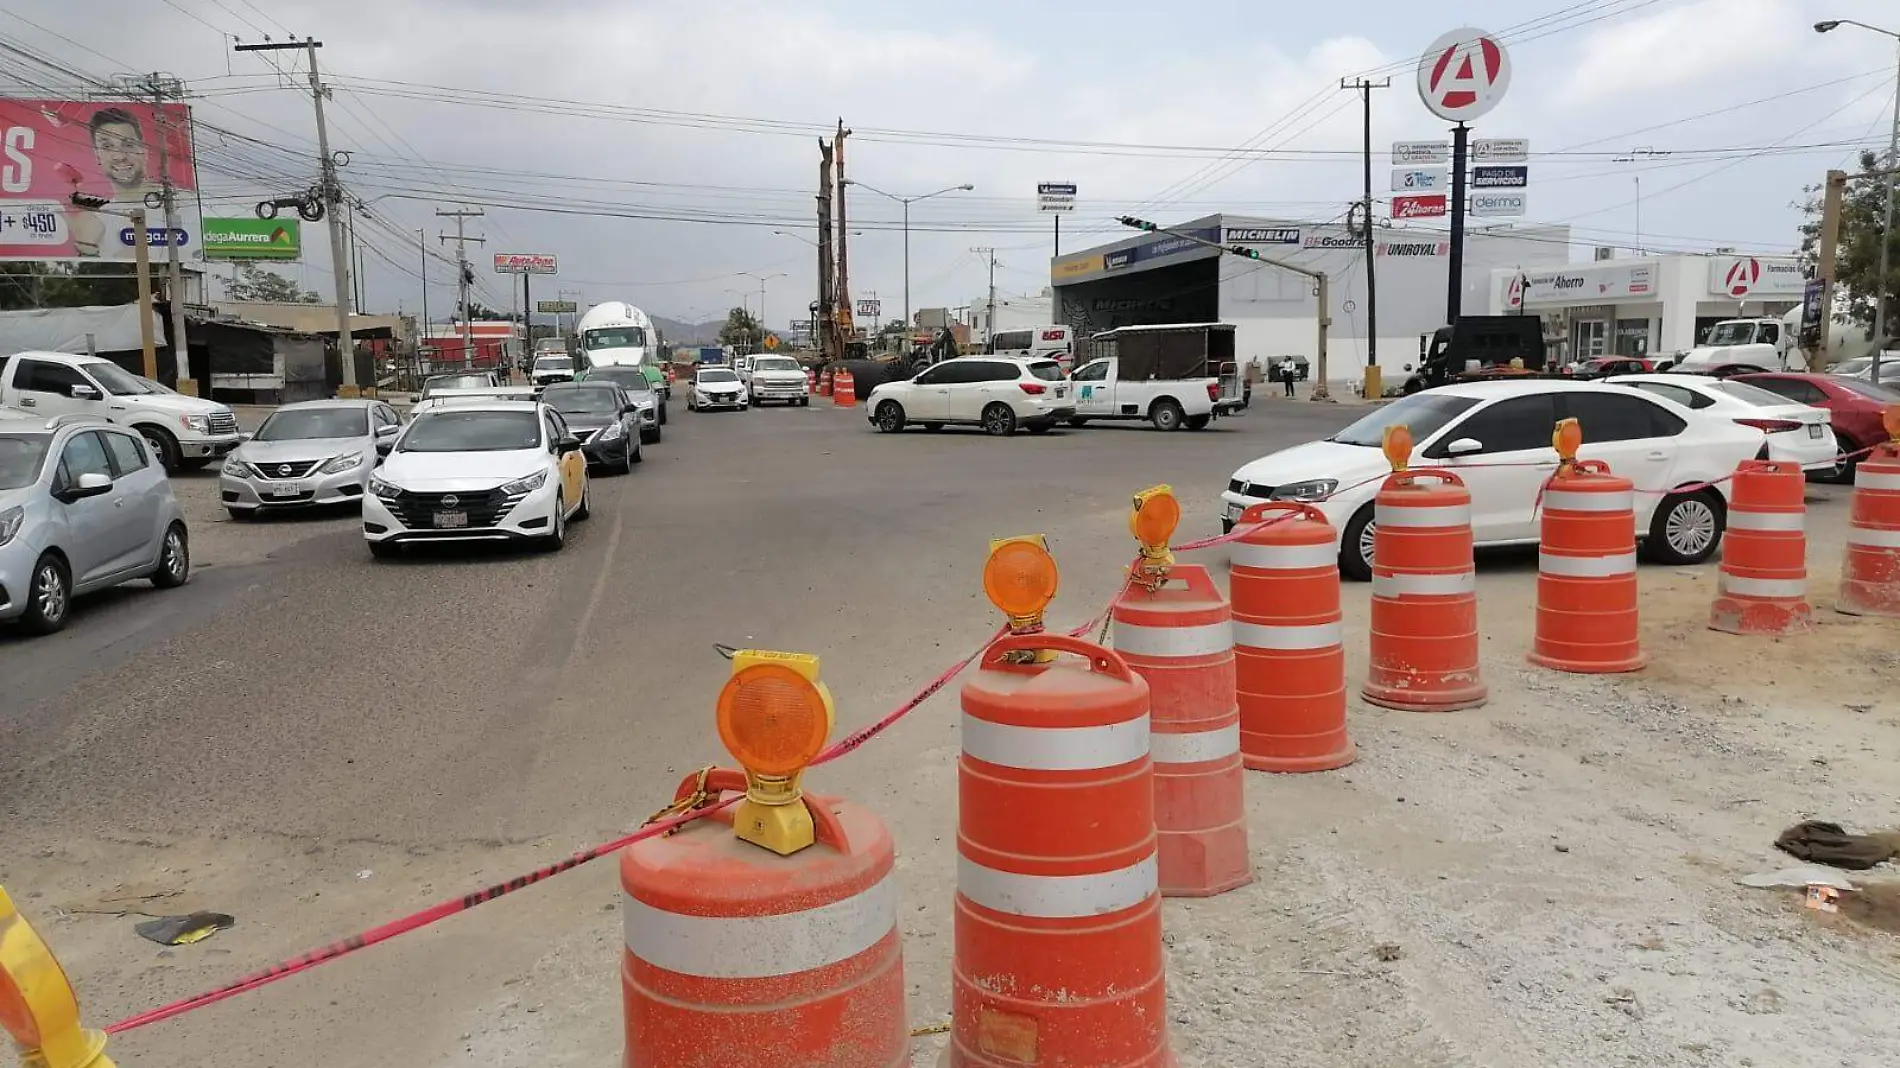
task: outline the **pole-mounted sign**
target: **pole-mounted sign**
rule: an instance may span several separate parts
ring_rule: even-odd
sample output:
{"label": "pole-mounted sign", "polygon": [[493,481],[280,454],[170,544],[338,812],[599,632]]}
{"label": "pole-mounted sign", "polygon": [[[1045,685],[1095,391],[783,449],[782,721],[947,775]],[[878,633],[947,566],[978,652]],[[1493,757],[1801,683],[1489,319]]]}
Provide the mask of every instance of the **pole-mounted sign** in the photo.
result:
{"label": "pole-mounted sign", "polygon": [[1511,71],[1508,55],[1496,38],[1482,30],[1461,28],[1442,35],[1422,54],[1417,71],[1417,83],[1421,99],[1432,113],[1448,121],[1466,123],[1481,117],[1495,107],[1508,88]]}

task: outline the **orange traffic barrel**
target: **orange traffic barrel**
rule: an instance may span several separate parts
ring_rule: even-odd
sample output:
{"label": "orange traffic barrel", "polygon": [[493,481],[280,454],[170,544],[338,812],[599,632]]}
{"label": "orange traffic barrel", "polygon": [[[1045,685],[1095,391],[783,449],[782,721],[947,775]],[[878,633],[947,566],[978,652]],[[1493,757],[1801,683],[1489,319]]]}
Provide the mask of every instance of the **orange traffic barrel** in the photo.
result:
{"label": "orange traffic barrel", "polygon": [[847,370],[839,370],[834,377],[834,387],[833,398],[835,406],[842,407],[853,407],[856,403],[854,380],[853,374]]}
{"label": "orange traffic barrel", "polygon": [[[952,1037],[944,1062],[950,1068],[1018,1068],[1023,1065],[1171,1068],[1176,1063],[1168,1045],[1164,955],[1157,868],[1148,684],[1116,653],[1080,639],[1044,634],[1005,637],[992,644],[962,688],[962,750],[959,762],[958,872],[954,914]],[[1045,650],[1076,654],[1089,662],[1014,663],[1023,653]]]}
{"label": "orange traffic barrel", "polygon": [[[888,1068],[910,1064],[892,836],[875,814],[850,801],[806,795],[818,844],[786,857],[736,838],[730,809],[626,848],[621,859],[625,948],[622,971],[626,1040],[625,1068]],[[715,786],[743,790],[744,776],[728,771],[714,777]],[[691,778],[680,787],[684,797],[694,788]]]}
{"label": "orange traffic barrel", "polygon": [[1806,631],[1812,627],[1812,609],[1807,599],[1805,517],[1805,477],[1799,465],[1784,461],[1747,460],[1739,464],[1732,480],[1726,535],[1718,581],[1718,593],[1712,607],[1709,627],[1727,633],[1774,636]]}
{"label": "orange traffic barrel", "polygon": [[1250,506],[1237,521],[1237,525],[1260,524],[1233,543],[1229,554],[1240,742],[1243,764],[1249,769],[1274,772],[1316,772],[1344,767],[1356,760],[1356,750],[1347,733],[1345,664],[1336,532],[1321,512],[1310,506],[1283,501]]}
{"label": "orange traffic barrel", "polygon": [[1633,483],[1612,473],[1603,461],[1587,460],[1560,468],[1542,495],[1536,618],[1533,647],[1527,659],[1540,666],[1580,673],[1613,673],[1639,670],[1646,662],[1640,647]]}
{"label": "orange traffic barrel", "polygon": [[1369,673],[1361,692],[1366,701],[1388,708],[1425,712],[1453,711],[1483,704],[1488,692],[1480,677],[1475,568],[1471,527],[1471,494],[1455,473],[1433,469],[1399,471],[1388,477],[1375,498]]}
{"label": "orange traffic barrel", "polygon": [[817,391],[820,396],[833,396],[833,390],[834,372],[830,367],[826,367],[819,376]]}
{"label": "orange traffic barrel", "polygon": [[1204,566],[1172,565],[1165,581],[1154,586],[1133,583],[1113,607],[1112,640],[1115,651],[1148,683],[1151,697],[1150,748],[1154,766],[1159,888],[1163,896],[1200,897],[1216,895],[1252,881],[1246,827],[1231,610]]}
{"label": "orange traffic barrel", "polygon": [[808,394],[817,392],[817,372],[813,369],[807,366],[807,388]]}
{"label": "orange traffic barrel", "polygon": [[1900,448],[1886,443],[1857,466],[1838,606],[1840,612],[1857,615],[1900,616]]}

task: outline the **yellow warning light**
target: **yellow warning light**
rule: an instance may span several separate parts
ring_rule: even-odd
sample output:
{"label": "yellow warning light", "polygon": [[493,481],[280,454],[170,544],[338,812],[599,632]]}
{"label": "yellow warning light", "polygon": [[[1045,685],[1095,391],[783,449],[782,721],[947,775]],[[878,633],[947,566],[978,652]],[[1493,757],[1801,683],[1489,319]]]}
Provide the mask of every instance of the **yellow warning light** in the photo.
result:
{"label": "yellow warning light", "polygon": [[35,930],[18,911],[5,889],[0,887],[0,1025],[23,1051],[26,1064],[55,1068],[112,1068],[104,1053],[107,1038],[101,1032],[82,1030],[76,994],[59,963]]}
{"label": "yellow warning light", "polygon": [[983,585],[987,597],[1009,620],[1013,631],[1039,627],[1044,613],[1060,586],[1057,565],[1048,550],[1045,535],[1038,534],[991,540],[991,551],[983,572]]}
{"label": "yellow warning light", "polygon": [[1390,464],[1394,473],[1404,472],[1408,467],[1410,457],[1414,447],[1414,439],[1408,425],[1399,424],[1385,428],[1382,439],[1382,452]]}
{"label": "yellow warning light", "polygon": [[1882,424],[1889,435],[1891,445],[1900,446],[1900,403],[1886,405],[1882,412]]}
{"label": "yellow warning light", "polygon": [[804,654],[742,649],[733,656],[733,672],[717,700],[717,727],[722,741],[747,774],[747,798],[735,809],[735,830],[740,838],[786,856],[815,842],[814,824],[798,784],[804,770],[823,749],[835,721],[832,697],[820,679],[818,658]]}
{"label": "yellow warning light", "polygon": [[1558,421],[1555,425],[1551,439],[1552,445],[1566,468],[1574,466],[1578,452],[1583,442],[1583,432],[1579,420],[1573,416]]}

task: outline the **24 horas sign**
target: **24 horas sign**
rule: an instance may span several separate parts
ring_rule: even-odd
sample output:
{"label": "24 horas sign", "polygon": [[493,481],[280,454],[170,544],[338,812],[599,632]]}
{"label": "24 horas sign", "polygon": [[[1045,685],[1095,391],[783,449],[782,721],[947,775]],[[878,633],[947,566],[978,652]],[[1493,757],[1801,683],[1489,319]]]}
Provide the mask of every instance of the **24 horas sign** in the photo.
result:
{"label": "24 horas sign", "polygon": [[208,218],[202,222],[201,248],[205,259],[216,261],[260,260],[293,261],[301,258],[300,222],[296,219]]}

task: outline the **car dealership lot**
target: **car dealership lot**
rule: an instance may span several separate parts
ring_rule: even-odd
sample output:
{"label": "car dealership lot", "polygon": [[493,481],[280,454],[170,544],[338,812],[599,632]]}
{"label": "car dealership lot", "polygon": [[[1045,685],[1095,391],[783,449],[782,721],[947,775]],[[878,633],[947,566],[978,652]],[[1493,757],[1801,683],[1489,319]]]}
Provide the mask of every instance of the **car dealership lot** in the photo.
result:
{"label": "car dealership lot", "polygon": [[[838,703],[840,732],[881,716],[995,627],[978,578],[989,537],[1045,531],[1064,572],[1050,623],[1073,627],[1102,608],[1133,551],[1124,522],[1132,491],[1165,481],[1182,497],[1183,540],[1219,530],[1218,494],[1245,460],[1331,432],[1364,409],[1275,401],[1195,434],[1118,425],[997,439],[972,430],[879,435],[863,412],[817,404],[675,423],[631,476],[594,482],[593,513],[562,554],[440,548],[373,565],[353,515],[226,520],[211,470],[178,477],[199,571],[181,591],[128,588],[79,605],[67,631],[43,640],[0,634],[0,819],[9,830],[0,873],[10,890],[67,911],[48,930],[99,1023],[169,1000],[622,833],[663,803],[681,775],[719,756],[711,704],[729,669],[712,642],[816,652]],[[1782,897],[1732,887],[1734,876],[1781,865],[1767,843],[1802,815],[1886,827],[1900,779],[1900,640],[1891,621],[1849,621],[1831,612],[1848,491],[1810,486],[1815,635],[1755,643],[1704,630],[1715,567],[1642,569],[1648,672],[1618,679],[1561,676],[1524,665],[1536,553],[1506,549],[1480,557],[1481,628],[1490,705],[1440,717],[1351,709],[1359,763],[1329,775],[1247,778],[1256,884],[1208,902],[1168,904],[1174,1044],[1186,1065],[1254,1063],[1270,1041],[1289,1065],[1484,1064],[1506,1049],[1526,1063],[1694,1062],[1684,1049],[1707,1049],[1710,1063],[1876,1063],[1900,1036],[1884,951],[1848,930],[1826,935]],[[604,1064],[619,1055],[617,882],[604,862],[259,992],[114,1041],[130,1063]],[[814,774],[810,786],[864,800],[896,828],[913,1025],[946,1015],[954,822],[955,694],[938,696],[864,753]],[[166,894],[149,911],[227,910],[240,926],[168,955],[130,935],[128,919],[85,912],[142,894]],[[1362,673],[1369,587],[1345,587],[1349,679]],[[1221,549],[1183,557],[1225,569]],[[1399,943],[1400,961],[1376,960],[1380,942]]]}

